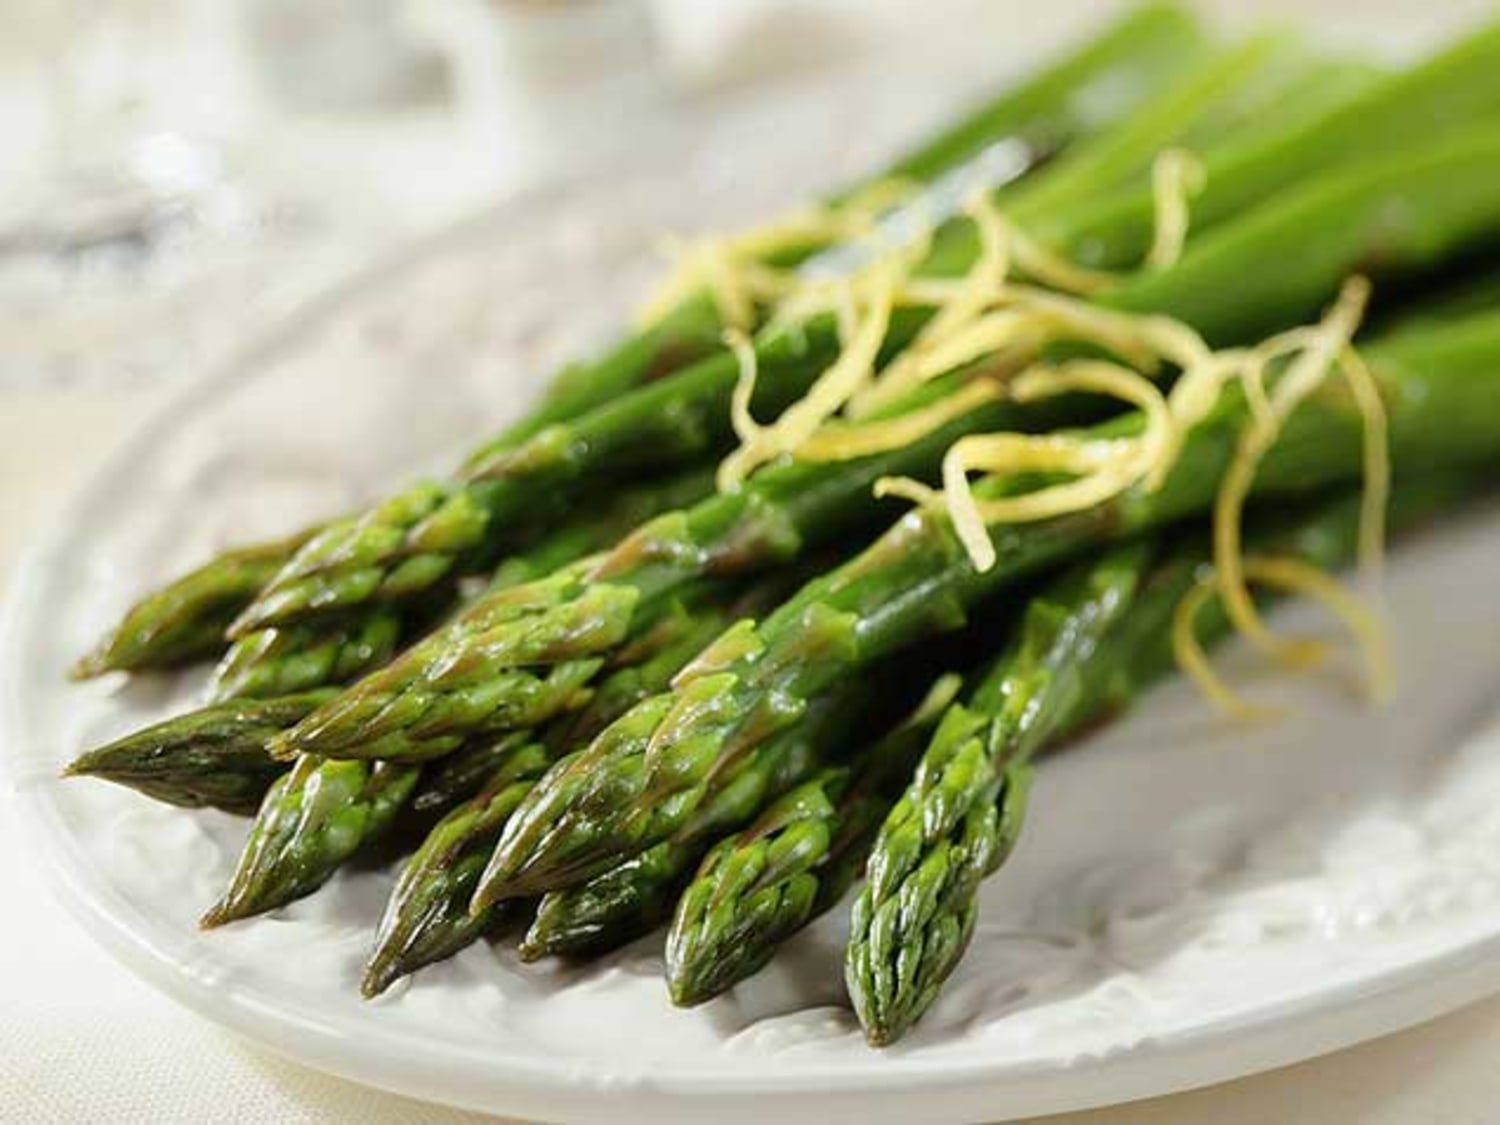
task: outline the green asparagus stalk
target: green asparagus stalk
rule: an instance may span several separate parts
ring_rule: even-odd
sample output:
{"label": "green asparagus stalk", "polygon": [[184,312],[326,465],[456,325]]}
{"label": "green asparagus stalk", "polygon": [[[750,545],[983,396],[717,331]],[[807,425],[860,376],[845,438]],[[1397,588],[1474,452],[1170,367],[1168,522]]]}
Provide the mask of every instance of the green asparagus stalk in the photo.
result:
{"label": "green asparagus stalk", "polygon": [[327,690],[261,701],[240,701],[218,704],[156,724],[83,754],[64,769],[64,776],[96,777],[132,788],[156,800],[189,808],[210,807],[237,814],[252,814],[275,779],[286,771],[286,764],[273,759],[266,750],[270,739],[333,695]]}
{"label": "green asparagus stalk", "polygon": [[[519,948],[524,960],[555,956],[579,959],[606,953],[655,928],[670,916],[680,890],[718,833],[708,821],[676,838],[662,842],[579,885],[546,894],[537,906],[534,918]],[[871,716],[859,714],[868,707],[869,689],[855,686],[818,712],[813,721],[784,736],[796,749],[777,749],[778,757],[810,762],[841,756],[858,743],[861,729],[872,729]],[[941,708],[941,702],[934,705],[924,703],[885,737],[874,752],[875,757],[915,757]],[[944,676],[935,681],[928,698],[950,697],[958,677]],[[909,697],[911,684],[922,679],[906,673],[901,678],[899,697]],[[879,707],[882,714],[890,712],[888,699]]]}
{"label": "green asparagus stalk", "polygon": [[[726,351],[592,413],[542,431],[525,444],[471,460],[458,482],[420,485],[383,503],[364,516],[341,524],[308,543],[231,627],[231,634],[357,603],[406,598],[488,557],[496,528],[538,516],[536,506],[626,476],[681,463],[725,447],[732,436],[728,404],[739,374],[737,360]],[[1037,208],[1086,206],[1085,185],[1101,188],[1144,169],[1158,150],[1193,125],[1211,118],[1276,57],[1276,42],[1267,40],[1241,47],[1194,71],[1142,109],[1119,132],[1082,143],[1020,186],[1036,192]],[[834,358],[840,348],[833,316],[820,316],[801,326],[762,333],[757,345],[756,413],[774,413],[789,405]],[[893,315],[886,351],[901,347],[931,313],[910,307]]]}
{"label": "green asparagus stalk", "polygon": [[[996,663],[970,701],[949,709],[905,792],[884,821],[870,851],[867,882],[856,901],[846,955],[846,978],[855,1007],[872,1045],[893,1043],[923,1015],[962,956],[973,926],[980,882],[1002,864],[1023,822],[1029,758],[1047,741],[1127,708],[1151,682],[1172,668],[1172,617],[1183,598],[1201,579],[1210,562],[1203,535],[1186,536],[1157,560],[1123,613],[1089,652],[1068,656],[1057,643],[1079,606],[1064,584],[1028,607],[1019,638]],[[1329,570],[1348,563],[1357,551],[1361,514],[1360,497],[1340,494],[1292,513],[1267,514],[1250,533],[1251,549],[1292,555]],[[1397,490],[1390,514],[1390,528],[1399,531],[1474,491],[1474,480],[1461,477],[1417,480]],[[1196,621],[1199,643],[1211,644],[1230,633],[1229,618],[1217,604]]]}
{"label": "green asparagus stalk", "polygon": [[858,759],[830,766],[770,804],[749,827],[716,843],[703,859],[676,904],[666,943],[666,977],[675,1004],[689,1007],[707,1000],[763,968],[784,941],[839,901],[862,871],[868,846],[906,777],[922,753],[936,720],[944,713],[951,692],[895,729]]}
{"label": "green asparagus stalk", "polygon": [[396,980],[424,966],[452,956],[500,924],[506,911],[499,908],[471,915],[467,905],[489,854],[484,842],[493,842],[507,818],[553,759],[542,745],[522,739],[512,747],[479,794],[450,810],[433,829],[403,867],[381,921],[360,987],[366,998],[381,994]]}
{"label": "green asparagus stalk", "polygon": [[681,615],[675,628],[651,640],[652,650],[604,677],[586,709],[548,727],[535,743],[531,732],[518,732],[458,753],[434,766],[423,779],[412,801],[412,812],[419,815],[446,814],[412,855],[389,902],[365,980],[366,996],[380,993],[397,978],[454,953],[500,924],[509,912],[503,904],[470,913],[470,903],[482,873],[506,820],[539,774],[517,774],[510,766],[513,752],[531,742],[542,748],[543,763],[555,762],[578,744],[578,736],[603,728],[641,699],[665,690],[678,670],[743,609],[754,609],[759,599],[774,597],[779,583],[769,583],[734,606]]}
{"label": "green asparagus stalk", "polygon": [[210,684],[210,698],[216,701],[255,698],[270,698],[345,682],[388,662],[395,653],[402,630],[402,614],[393,608],[381,607],[343,622],[298,624],[255,631],[231,645],[215,669]]}
{"label": "green asparagus stalk", "polygon": [[[211,686],[212,698],[269,697],[351,680],[389,662],[403,633],[414,633],[456,599],[457,589],[449,589],[413,604],[364,606],[330,622],[318,621],[254,630],[233,643],[215,670]],[[699,468],[662,481],[621,489],[600,510],[566,523],[523,552],[511,555],[494,570],[488,588],[493,592],[532,581],[613,543],[628,530],[657,514],[694,503],[714,491],[713,471]]]}
{"label": "green asparagus stalk", "polygon": [[858,1015],[873,1045],[889,1044],[929,1004],[967,946],[977,916],[977,884],[1002,861],[1015,839],[1027,784],[1026,762],[1076,704],[1084,688],[1083,670],[1131,602],[1156,553],[1147,546],[1130,543],[1070,572],[1028,603],[1016,639],[967,702],[950,706],[907,789],[884,820],[867,865],[867,881],[855,905],[845,974]]}
{"label": "green asparagus stalk", "polygon": [[[1210,504],[1248,414],[1242,398],[1230,393],[1188,437],[1173,469],[1155,492],[1139,485],[1097,509],[1049,521],[991,528],[998,563],[985,573],[976,571],[945,515],[931,509],[914,509],[864,553],[806,587],[760,624],[741,623],[725,635],[673,693],[641,704],[562,768],[549,772],[510,821],[485,877],[484,896],[491,901],[569,886],[679,832],[707,800],[712,787],[756,774],[756,748],[774,733],[795,725],[805,708],[831,686],[926,636],[956,628],[972,606],[1026,576],[1110,539],[1131,535],[1200,513]],[[1500,317],[1479,317],[1456,324],[1395,334],[1371,346],[1366,356],[1389,393],[1389,436],[1395,464],[1427,468],[1493,459],[1500,444]],[[1296,411],[1258,468],[1256,495],[1294,495],[1349,480],[1362,470],[1362,425],[1347,404],[1320,400]],[[1139,426],[1139,419],[1128,417],[1099,427],[1097,437],[1111,440]]]}
{"label": "green asparagus stalk", "polygon": [[271,786],[252,826],[250,838],[224,895],[199,921],[204,928],[212,928],[282,906],[313,891],[362,845],[376,838],[390,827],[416,782],[420,767],[376,762],[330,762],[308,757],[299,760]]}
{"label": "green asparagus stalk", "polygon": [[[304,722],[286,739],[285,749],[336,756],[419,757],[476,722],[497,730],[506,696],[497,688],[488,697],[489,711],[472,703],[474,684],[495,684],[508,675],[521,691],[533,691],[533,677],[516,675],[514,666],[552,660],[568,666],[627,641],[660,598],[679,595],[728,571],[746,573],[779,565],[825,535],[840,535],[881,510],[869,498],[870,483],[900,464],[917,477],[931,471],[955,436],[1007,419],[1011,425],[1026,422],[1013,405],[982,405],[905,449],[836,465],[796,464],[767,467],[737,492],[710,498],[689,510],[660,517],[599,560],[582,563],[527,589],[524,611],[503,595],[492,613],[483,608],[456,629],[438,633]],[[1114,308],[1182,315],[1208,337],[1231,343],[1291,323],[1329,295],[1349,269],[1377,264],[1385,277],[1419,272],[1500,226],[1500,134],[1491,130],[1458,138],[1418,153],[1340,171],[1267,208],[1253,211],[1200,242],[1177,266],[1124,282],[1107,296]],[[946,385],[927,388],[890,408],[898,415],[949,389]],[[1251,268],[1264,260],[1279,263],[1275,271]]]}
{"label": "green asparagus stalk", "polygon": [[[1279,191],[1302,176],[1365,159],[1401,153],[1442,133],[1493,117],[1500,108],[1500,87],[1493,78],[1500,61],[1500,27],[1500,23],[1466,36],[1421,64],[1372,84],[1355,84],[1352,97],[1338,90],[1324,110],[1275,129],[1251,131],[1205,151],[1203,189],[1193,197],[1191,207],[1194,224],[1214,224]],[[1152,240],[1155,202],[1149,189],[1131,186],[1089,210],[1037,218],[1031,232],[1071,258],[1100,268],[1121,268],[1140,261]]]}
{"label": "green asparagus stalk", "polygon": [[222,649],[224,629],[311,535],[307,532],[292,537],[230,550],[136,603],[90,653],[80,659],[73,670],[74,678],[88,678],[116,670],[131,671],[181,666]]}

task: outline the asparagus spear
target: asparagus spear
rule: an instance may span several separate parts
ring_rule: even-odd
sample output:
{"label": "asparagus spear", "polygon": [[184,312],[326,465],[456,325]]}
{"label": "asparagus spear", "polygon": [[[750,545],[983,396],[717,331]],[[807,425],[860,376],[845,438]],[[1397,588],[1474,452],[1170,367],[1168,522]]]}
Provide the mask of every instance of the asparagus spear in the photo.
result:
{"label": "asparagus spear", "polygon": [[[447,484],[423,484],[378,505],[366,515],[337,525],[307,544],[231,627],[231,634],[349,605],[407,597],[488,557],[496,528],[537,516],[537,508],[617,477],[682,463],[723,447],[731,437],[729,399],[738,378],[738,362],[726,351],[589,414],[542,431],[525,444],[469,460],[461,479]],[[1078,207],[1086,204],[1085,186],[1097,191],[1145,167],[1160,147],[1194,124],[1212,118],[1275,57],[1275,41],[1256,41],[1194,71],[1142,109],[1121,131],[1082,144],[1023,184],[1036,192],[1036,209]],[[839,348],[835,317],[822,315],[797,328],[763,333],[756,344],[758,374],[754,407],[757,413],[776,412],[792,403],[834,358]],[[900,347],[931,314],[926,310],[904,307],[892,316],[886,351]]]}
{"label": "asparagus spear", "polygon": [[129,671],[176,667],[220,650],[225,627],[312,534],[306,531],[293,537],[229,550],[136,603],[90,653],[81,658],[72,671],[75,678],[87,678],[115,670]]}
{"label": "asparagus spear", "polygon": [[[650,931],[670,916],[679,891],[702,856],[714,842],[722,816],[705,817],[676,838],[663,841],[579,885],[544,895],[519,949],[524,960],[534,960],[546,956],[578,958],[600,955]],[[775,756],[785,761],[813,763],[841,756],[861,739],[861,732],[877,730],[893,710],[891,692],[900,702],[912,699],[912,685],[924,682],[926,677],[888,669],[877,686],[854,682],[818,707],[810,721],[776,739]],[[934,717],[924,705],[894,729],[876,753],[896,753],[897,744],[913,743],[918,749]],[[734,799],[752,812],[764,802],[762,792]]]}
{"label": "asparagus spear", "polygon": [[[823,535],[837,534],[879,510],[868,498],[868,484],[897,463],[930,471],[957,433],[989,424],[999,414],[1019,419],[1014,407],[992,404],[979,407],[906,449],[837,465],[795,464],[765,468],[737,492],[711,498],[685,512],[659,517],[608,554],[527,588],[524,611],[507,594],[453,630],[441,632],[303,721],[285,740],[285,749],[336,756],[421,756],[474,723],[496,730],[506,697],[498,685],[505,676],[529,693],[534,680],[513,670],[551,660],[565,668],[629,639],[661,597],[679,596],[729,569],[740,573],[777,565]],[[1285,324],[1310,311],[1348,272],[1375,255],[1385,276],[1415,273],[1500,227],[1500,134],[1490,129],[1394,160],[1374,162],[1313,181],[1297,194],[1249,214],[1205,239],[1176,266],[1120,285],[1108,297],[1114,307],[1188,315],[1195,327],[1210,337],[1229,342]],[[949,388],[938,385],[890,408],[898,414]],[[473,704],[475,684],[494,685],[484,708]],[[1276,271],[1251,268],[1264,260],[1278,262]]]}
{"label": "asparagus spear", "polygon": [[506,912],[497,908],[471,915],[467,904],[489,854],[484,842],[493,842],[501,826],[553,758],[542,745],[522,739],[513,747],[478,794],[454,808],[435,826],[402,869],[384,913],[360,987],[366,997],[378,996],[400,977],[455,954],[497,926]]}
{"label": "asparagus spear", "polygon": [[968,945],[977,911],[978,881],[1001,863],[1015,840],[1027,785],[1026,762],[1078,700],[1083,688],[1082,671],[1122,614],[1127,612],[1155,551],[1132,543],[1072,570],[1027,604],[1016,639],[966,702],[949,707],[905,792],[886,817],[867,864],[867,881],[853,909],[853,936],[847,950],[846,979],[859,1016],[873,1045],[891,1042],[931,1000]]}
{"label": "asparagus spear", "polygon": [[838,902],[861,872],[870,841],[920,754],[944,708],[940,702],[933,711],[901,724],[858,760],[831,765],[770,804],[749,827],[716,843],[696,869],[676,905],[666,943],[666,980],[674,1003],[685,1006],[701,1003],[761,969],[786,939]]}
{"label": "asparagus spear", "polygon": [[[807,586],[759,625],[743,622],[722,637],[674,693],[641,704],[566,765],[546,775],[510,821],[486,875],[479,898],[490,901],[572,885],[680,831],[718,787],[754,777],[761,764],[755,749],[774,733],[794,726],[805,708],[834,685],[876,660],[963,622],[970,607],[1021,578],[1108,540],[1134,534],[1199,513],[1210,504],[1248,414],[1242,397],[1226,394],[1211,416],[1191,432],[1173,469],[1155,492],[1141,485],[1088,512],[1032,524],[991,528],[998,565],[977,573],[945,515],[916,508],[861,555]],[[1389,434],[1394,463],[1427,468],[1494,459],[1500,426],[1500,317],[1479,317],[1459,323],[1398,333],[1370,347],[1367,358],[1389,392]],[[1260,464],[1256,495],[1298,494],[1353,478],[1362,467],[1361,426],[1347,405],[1319,401],[1297,410]],[[1129,432],[1140,420],[1128,417],[1096,429],[1105,441]]]}
{"label": "asparagus spear", "polygon": [[[210,691],[214,699],[275,696],[348,681],[389,662],[403,633],[414,633],[458,596],[455,588],[413,605],[359,607],[344,617],[254,630],[233,643],[215,670]],[[713,471],[695,468],[671,479],[623,489],[611,497],[602,510],[568,522],[525,551],[509,557],[494,570],[487,589],[494,592],[532,581],[611,544],[628,530],[656,514],[696,502],[713,491]]]}
{"label": "asparagus spear", "polygon": [[[541,899],[533,921],[519,948],[523,958],[530,960],[545,956],[584,957],[612,950],[657,926],[671,915],[679,891],[704,853],[713,847],[716,856],[724,845],[714,845],[712,831],[663,842],[576,887],[550,892]],[[914,761],[941,706],[928,713],[925,705],[884,737],[869,756],[894,768],[896,763]],[[844,754],[852,740],[852,732],[846,728],[819,736],[822,757]],[[805,785],[776,800],[756,824],[763,824],[797,801]],[[855,768],[848,764],[827,766],[818,774],[820,779],[850,778]],[[668,965],[672,964],[674,941],[682,941],[675,933],[668,938]],[[779,860],[789,854],[784,841],[782,846],[771,845]],[[937,690],[951,677],[942,677],[933,687]]]}
{"label": "asparagus spear", "polygon": [[81,755],[64,769],[63,775],[96,777],[133,788],[159,801],[190,808],[210,807],[237,814],[252,814],[273,781],[286,770],[286,764],[271,758],[266,749],[269,739],[328,699],[333,692],[324,690],[268,700],[221,703],[153,725]]}
{"label": "asparagus spear", "polygon": [[271,786],[252,827],[249,840],[224,896],[204,914],[199,924],[209,929],[286,904],[321,886],[331,872],[361,846],[389,828],[417,779],[419,767],[388,763],[348,762],[333,763],[309,757],[301,759]]}
{"label": "asparagus spear", "polygon": [[[1171,618],[1182,599],[1201,579],[1210,559],[1201,537],[1185,537],[1154,564],[1126,611],[1090,652],[1069,657],[1055,648],[1058,626],[1068,626],[1075,606],[1065,586],[1028,608],[1020,637],[996,663],[968,703],[954,706],[940,725],[911,782],[882,825],[869,854],[868,881],[856,901],[846,953],[846,978],[855,1007],[872,1045],[893,1043],[921,1017],[963,954],[973,924],[980,882],[1002,864],[1024,820],[1029,757],[1053,737],[1127,708],[1146,686],[1173,666]],[[1251,531],[1252,548],[1296,556],[1328,570],[1350,562],[1359,542],[1360,498],[1341,495],[1311,504],[1291,516],[1279,512]],[[1441,478],[1417,480],[1397,490],[1390,515],[1392,529],[1400,530],[1473,491],[1473,479]],[[1220,606],[1197,621],[1199,640],[1208,644],[1227,636],[1231,626]]]}
{"label": "asparagus spear", "polygon": [[[1191,201],[1194,224],[1212,224],[1237,213],[1308,174],[1373,157],[1396,154],[1440,134],[1493,116],[1500,107],[1500,87],[1493,78],[1500,61],[1500,27],[1500,23],[1470,34],[1415,67],[1382,80],[1348,97],[1336,96],[1324,111],[1272,131],[1254,131],[1204,151],[1204,187]],[[1036,218],[1031,232],[1072,258],[1097,267],[1118,268],[1140,261],[1152,239],[1155,202],[1149,190],[1130,186],[1089,210]]]}
{"label": "asparagus spear", "polygon": [[470,912],[472,895],[506,820],[540,773],[518,773],[510,767],[516,748],[534,744],[528,755],[540,752],[545,765],[562,758],[581,735],[605,727],[640,699],[664,690],[685,663],[742,610],[755,608],[758,600],[773,597],[780,584],[772,582],[734,606],[681,615],[673,629],[651,640],[654,650],[603,678],[586,709],[553,724],[534,738],[531,732],[515,732],[488,746],[483,744],[437,764],[422,782],[411,803],[414,814],[446,813],[409,860],[388,904],[365,979],[365,995],[377,995],[399,977],[456,952],[500,924],[509,913],[504,905]]}

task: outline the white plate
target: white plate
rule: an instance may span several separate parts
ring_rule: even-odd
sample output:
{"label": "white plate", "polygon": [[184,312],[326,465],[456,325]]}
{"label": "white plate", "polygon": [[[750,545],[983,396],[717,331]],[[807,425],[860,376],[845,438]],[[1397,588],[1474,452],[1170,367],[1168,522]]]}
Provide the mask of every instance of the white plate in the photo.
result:
{"label": "white plate", "polygon": [[[868,1051],[840,1003],[840,917],[815,925],[764,974],[702,1010],[673,1011],[660,984],[658,942],[651,938],[586,971],[520,966],[506,950],[476,947],[375,1004],[361,1003],[353,985],[389,882],[383,872],[354,871],[278,915],[203,936],[193,921],[222,885],[244,829],[242,820],[166,809],[99,783],[56,781],[55,769],[85,746],[185,704],[197,686],[188,679],[68,686],[62,673],[136,591],[229,540],[288,527],[429,464],[521,408],[536,373],[606,329],[644,273],[648,234],[698,217],[752,211],[835,151],[851,166],[868,154],[845,145],[838,111],[763,147],[760,179],[739,181],[711,147],[701,161],[653,160],[503,208],[355,281],[178,401],[119,450],[17,577],[0,636],[5,761],[36,840],[75,914],[124,963],[199,1012],[305,1063],[390,1090],[502,1113],[579,1121],[820,1120],[847,1111],[867,1121],[971,1121],[1063,1110],[1177,1090],[1294,1061],[1422,1020],[1500,987],[1500,606],[1491,585],[1500,532],[1494,511],[1463,518],[1398,553],[1387,586],[1403,670],[1399,699],[1379,712],[1361,707],[1341,680],[1261,686],[1294,708],[1278,726],[1226,728],[1180,683],[1158,690],[1132,717],[1043,769],[1025,839],[989,890],[972,952],[921,1030],[895,1050]],[[914,120],[886,114],[893,132]]]}

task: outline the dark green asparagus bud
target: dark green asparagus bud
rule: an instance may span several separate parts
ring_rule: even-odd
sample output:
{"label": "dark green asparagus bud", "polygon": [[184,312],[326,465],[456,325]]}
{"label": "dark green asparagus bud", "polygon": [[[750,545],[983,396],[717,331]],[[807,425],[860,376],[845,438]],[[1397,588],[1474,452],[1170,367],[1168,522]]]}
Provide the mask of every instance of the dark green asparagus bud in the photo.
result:
{"label": "dark green asparagus bud", "polygon": [[367,998],[383,993],[394,981],[426,965],[448,958],[502,923],[505,905],[470,914],[469,904],[492,847],[506,819],[553,758],[539,744],[517,741],[497,764],[480,793],[447,812],[402,869],[382,919],[360,988]]}
{"label": "dark green asparagus bud", "polygon": [[[920,863],[900,885],[899,897],[873,908],[864,894],[855,903],[853,925],[862,940],[852,940],[846,951],[846,982],[871,1046],[885,1046],[895,1041],[930,1004],[970,943],[977,914],[977,887],[986,874],[1003,861],[1018,834],[1030,778],[1030,767],[1016,762],[985,783],[982,799],[961,807],[963,811],[945,830],[941,844],[911,853]],[[960,771],[973,762],[954,762],[954,788],[968,779]]]}
{"label": "dark green asparagus bud", "polygon": [[209,689],[215,701],[239,698],[269,698],[341,683],[387,662],[395,652],[401,631],[401,615],[386,608],[333,625],[314,623],[259,630],[232,644],[215,670]]}
{"label": "dark green asparagus bud", "polygon": [[253,814],[273,781],[286,770],[286,765],[273,759],[266,749],[270,739],[332,696],[329,690],[270,700],[229,702],[215,705],[158,723],[80,756],[63,770],[64,775],[98,777],[136,790],[156,800],[189,808],[210,807],[237,814]]}
{"label": "dark green asparagus bud", "polygon": [[1028,603],[1015,642],[987,675],[968,703],[950,706],[906,791],[885,819],[869,857],[866,882],[853,910],[852,933],[846,956],[846,982],[870,1043],[883,1046],[901,1035],[930,1002],[963,953],[973,928],[979,882],[1001,861],[1015,834],[1024,800],[1027,761],[1075,705],[1085,685],[1083,671],[1110,630],[1129,609],[1155,552],[1141,545],[1128,545],[1070,572]]}
{"label": "dark green asparagus bud", "polygon": [[523,959],[531,962],[549,956],[583,959],[608,953],[653,930],[670,915],[679,889],[705,848],[701,841],[678,843],[667,840],[576,887],[547,894],[539,902],[535,918],[518,948]]}
{"label": "dark green asparagus bud", "polygon": [[210,928],[277,908],[317,890],[353,853],[389,828],[417,780],[419,767],[384,763],[338,762],[304,757],[270,787],[252,826],[250,836],[225,895],[202,916],[200,925]]}
{"label": "dark green asparagus bud", "polygon": [[224,629],[313,533],[312,529],[293,537],[230,550],[136,603],[94,651],[81,659],[72,673],[82,679],[117,670],[128,671],[179,666],[212,654],[222,649]]}
{"label": "dark green asparagus bud", "polygon": [[[600,658],[559,662],[535,671],[523,667],[492,674],[460,664],[444,672],[424,693],[408,693],[383,709],[371,706],[358,715],[368,740],[357,747],[338,745],[329,749],[352,760],[421,762],[447,756],[473,737],[535,727],[583,706],[589,698],[588,685],[604,663]],[[303,753],[302,746],[343,724],[355,703],[338,696],[327,711],[314,712],[312,726],[291,728],[272,742],[271,753],[287,760]],[[435,695],[443,699],[440,713],[430,714],[430,701]]]}
{"label": "dark green asparagus bud", "polygon": [[873,749],[851,762],[827,767],[771,804],[748,828],[717,843],[700,864],[677,903],[666,945],[667,983],[675,1004],[698,1005],[760,970],[784,941],[839,900],[861,871],[868,844],[892,802],[893,779],[904,779],[924,749],[929,732],[961,683],[956,675],[940,679],[919,711],[884,737]]}

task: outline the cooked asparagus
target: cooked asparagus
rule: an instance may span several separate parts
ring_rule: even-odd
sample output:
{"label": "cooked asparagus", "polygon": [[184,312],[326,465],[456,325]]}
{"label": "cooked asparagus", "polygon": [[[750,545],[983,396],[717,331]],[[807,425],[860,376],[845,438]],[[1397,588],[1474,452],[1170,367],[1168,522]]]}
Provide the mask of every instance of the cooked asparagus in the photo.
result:
{"label": "cooked asparagus", "polygon": [[[945,714],[908,787],[886,817],[869,853],[866,883],[856,901],[846,953],[846,978],[856,1011],[872,1045],[893,1043],[921,1017],[960,960],[973,928],[980,882],[1002,865],[1024,821],[1029,759],[1055,736],[1127,708],[1148,684],[1173,666],[1172,615],[1211,565],[1204,536],[1193,535],[1160,552],[1114,620],[1104,623],[1092,612],[1084,583],[1119,566],[1117,557],[1083,567],[1029,604],[1017,637],[969,698]],[[1352,561],[1360,539],[1360,499],[1343,495],[1267,518],[1250,534],[1253,549],[1302,559],[1325,569]],[[1399,530],[1473,492],[1474,481],[1461,477],[1416,480],[1397,491],[1390,514],[1392,528]],[[1218,641],[1230,632],[1229,618],[1217,607],[1201,615],[1197,631],[1202,642]],[[1072,639],[1092,633],[1092,646],[1081,650]]]}
{"label": "cooked asparagus", "polygon": [[[1177,461],[1157,490],[1139,484],[1098,508],[1044,522],[990,528],[998,564],[981,573],[964,551],[946,514],[915,508],[863,554],[807,586],[760,624],[743,623],[722,637],[701,669],[672,694],[644,702],[603,733],[589,749],[547,775],[511,819],[486,876],[483,896],[491,901],[565,887],[677,833],[719,786],[757,770],[756,748],[774,733],[794,726],[805,708],[836,683],[873,661],[962,623],[971,607],[1024,577],[1099,544],[1197,514],[1211,503],[1247,416],[1244,398],[1228,393],[1209,417],[1188,435]],[[1500,360],[1500,317],[1479,317],[1456,324],[1399,332],[1369,347],[1368,359],[1390,393],[1389,433],[1394,463],[1428,469],[1493,458],[1500,413],[1500,383],[1491,376]],[[1258,468],[1256,495],[1295,494],[1353,479],[1363,467],[1360,423],[1346,404],[1316,401],[1296,411]],[[1140,419],[1128,416],[1096,429],[1103,441],[1139,428]]]}
{"label": "cooked asparagus", "polygon": [[157,800],[189,808],[211,807],[238,814],[252,814],[274,780],[286,771],[286,764],[273,759],[266,749],[270,739],[332,696],[326,690],[267,700],[251,700],[224,702],[158,723],[83,754],[66,767],[63,775],[96,777],[133,788]]}
{"label": "cooked asparagus", "polygon": [[[231,634],[373,600],[400,600],[490,556],[494,530],[538,516],[539,508],[606,480],[682,464],[723,448],[731,435],[729,403],[739,372],[734,356],[722,352],[588,414],[545,428],[528,441],[470,459],[460,479],[446,484],[420,484],[381,503],[364,516],[341,522],[309,542],[231,627]],[[1257,83],[1277,55],[1277,41],[1262,40],[1229,50],[1191,71],[1144,106],[1119,129],[1089,138],[1021,184],[1040,210],[1086,207],[1090,195],[1143,172],[1158,149],[1195,125],[1219,119],[1245,86]],[[793,330],[782,328],[762,333],[756,344],[759,374],[753,406],[756,412],[777,412],[795,400],[838,353],[837,327],[832,317],[820,316]],[[898,348],[930,314],[904,308],[894,315],[886,343]]]}

